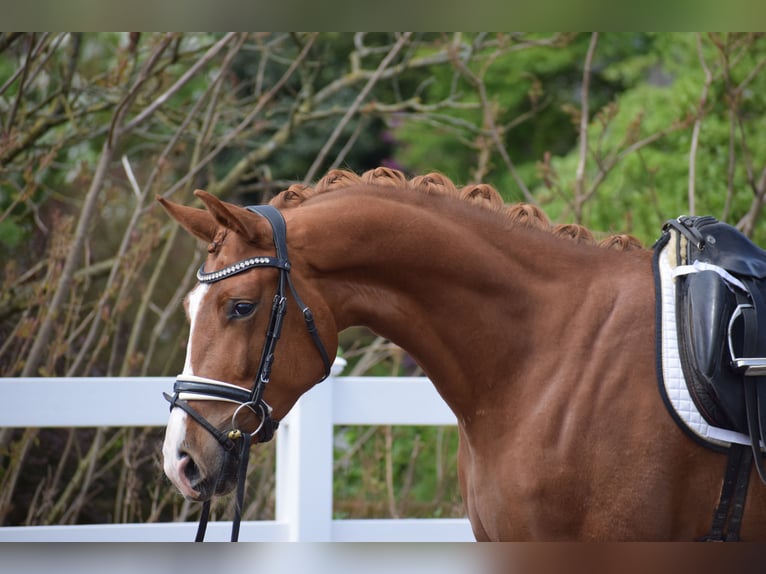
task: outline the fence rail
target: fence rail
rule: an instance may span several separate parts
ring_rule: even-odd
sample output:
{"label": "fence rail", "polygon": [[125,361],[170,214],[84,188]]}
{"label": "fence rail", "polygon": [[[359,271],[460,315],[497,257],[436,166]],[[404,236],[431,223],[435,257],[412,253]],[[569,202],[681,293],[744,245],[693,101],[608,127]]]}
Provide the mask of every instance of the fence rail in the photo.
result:
{"label": "fence rail", "polygon": [[[277,436],[275,521],[244,521],[241,526],[240,541],[379,541],[394,542],[471,541],[473,537],[468,519],[332,519],[333,450],[333,425],[455,425],[455,417],[426,377],[339,377],[343,361],[338,359],[328,379],[305,394],[282,422]],[[169,409],[160,394],[172,388],[173,379],[164,377],[141,377],[119,378],[94,377],[90,378],[0,378],[0,427],[72,427],[165,426]],[[196,525],[192,523],[153,523],[10,527],[0,527],[0,541],[193,541]],[[213,522],[208,526],[206,541],[228,541],[230,522]]]}

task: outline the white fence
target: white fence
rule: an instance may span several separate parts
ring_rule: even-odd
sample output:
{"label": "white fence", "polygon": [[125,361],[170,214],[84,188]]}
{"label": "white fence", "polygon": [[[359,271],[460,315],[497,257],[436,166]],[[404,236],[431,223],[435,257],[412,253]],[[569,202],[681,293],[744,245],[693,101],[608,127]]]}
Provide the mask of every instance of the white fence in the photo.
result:
{"label": "white fence", "polygon": [[[246,521],[241,524],[240,541],[377,541],[396,542],[469,541],[474,540],[468,519],[332,519],[333,448],[333,425],[455,425],[455,418],[427,378],[361,377],[339,377],[334,375],[304,395],[281,424],[277,436],[275,521]],[[160,377],[123,378],[0,378],[0,427],[70,427],[165,426],[169,409],[160,392],[172,389],[173,379]],[[154,523],[58,526],[0,527],[0,541],[110,541],[130,542],[192,541],[196,530],[196,523]],[[206,541],[227,541],[230,533],[230,522],[211,522],[207,528]],[[343,368],[336,362],[334,373]]]}

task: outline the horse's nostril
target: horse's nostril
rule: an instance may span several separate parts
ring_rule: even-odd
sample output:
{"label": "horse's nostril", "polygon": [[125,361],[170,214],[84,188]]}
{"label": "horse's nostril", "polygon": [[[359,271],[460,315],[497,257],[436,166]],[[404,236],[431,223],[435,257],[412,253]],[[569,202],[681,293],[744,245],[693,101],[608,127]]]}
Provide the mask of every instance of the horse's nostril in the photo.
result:
{"label": "horse's nostril", "polygon": [[192,485],[200,479],[200,472],[199,468],[192,458],[186,453],[181,453],[181,457],[182,461],[181,463],[182,469],[183,474]]}
{"label": "horse's nostril", "polygon": [[184,466],[184,474],[189,481],[189,483],[193,484],[199,480],[200,476],[199,472],[199,468],[193,458],[188,455],[186,455],[187,460]]}

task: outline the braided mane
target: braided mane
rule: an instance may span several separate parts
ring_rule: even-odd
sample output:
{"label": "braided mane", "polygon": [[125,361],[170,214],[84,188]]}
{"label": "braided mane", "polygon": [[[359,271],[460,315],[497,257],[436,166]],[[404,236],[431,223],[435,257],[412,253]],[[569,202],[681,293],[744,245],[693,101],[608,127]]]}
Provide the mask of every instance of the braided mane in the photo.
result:
{"label": "braided mane", "polygon": [[369,184],[387,187],[403,188],[426,194],[453,196],[481,208],[497,212],[507,217],[516,224],[550,232],[555,236],[577,242],[620,251],[628,251],[644,248],[636,237],[626,234],[612,234],[597,242],[592,232],[584,226],[577,224],[552,224],[546,214],[536,205],[524,203],[506,205],[500,194],[492,185],[484,183],[469,184],[459,188],[445,175],[435,172],[416,176],[408,180],[404,173],[396,169],[381,166],[364,172],[361,176],[351,171],[340,169],[332,169],[316,183],[314,187],[301,184],[294,184],[279,193],[269,201],[270,205],[282,209],[297,207],[307,199],[318,194],[359,184]]}

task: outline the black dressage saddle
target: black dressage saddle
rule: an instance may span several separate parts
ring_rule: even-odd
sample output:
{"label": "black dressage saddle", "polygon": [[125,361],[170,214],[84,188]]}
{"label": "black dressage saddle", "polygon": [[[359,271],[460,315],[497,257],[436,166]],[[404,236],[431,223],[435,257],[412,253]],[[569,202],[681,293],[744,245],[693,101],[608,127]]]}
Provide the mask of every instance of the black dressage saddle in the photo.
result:
{"label": "black dressage saddle", "polygon": [[682,366],[691,397],[699,411],[709,424],[749,435],[757,468],[762,481],[766,482],[759,441],[766,443],[766,253],[735,228],[709,216],[699,217],[683,217],[667,222],[663,228],[666,234],[672,229],[678,232],[677,252],[676,309],[679,349]]}

